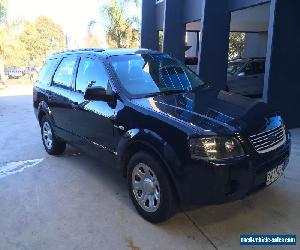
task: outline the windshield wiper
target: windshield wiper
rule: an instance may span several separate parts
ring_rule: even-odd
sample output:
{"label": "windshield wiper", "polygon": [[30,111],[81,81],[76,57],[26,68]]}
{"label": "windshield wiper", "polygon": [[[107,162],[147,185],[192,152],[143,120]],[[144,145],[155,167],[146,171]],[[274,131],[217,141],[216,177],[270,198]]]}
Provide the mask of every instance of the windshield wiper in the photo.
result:
{"label": "windshield wiper", "polygon": [[157,92],[146,95],[148,97],[155,96],[164,95],[168,95],[177,94],[186,93],[190,91],[191,90],[176,90],[172,89],[174,90],[168,90],[160,92]]}
{"label": "windshield wiper", "polygon": [[167,90],[159,93],[163,95],[177,94],[186,93],[190,91],[191,90],[184,90],[180,89],[182,90]]}

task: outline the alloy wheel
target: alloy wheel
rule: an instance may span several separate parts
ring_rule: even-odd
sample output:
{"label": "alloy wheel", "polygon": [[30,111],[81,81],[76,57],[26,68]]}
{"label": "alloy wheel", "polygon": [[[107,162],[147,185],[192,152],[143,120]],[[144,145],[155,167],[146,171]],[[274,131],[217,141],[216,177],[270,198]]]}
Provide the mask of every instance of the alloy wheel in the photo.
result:
{"label": "alloy wheel", "polygon": [[147,212],[155,212],[159,208],[160,202],[160,188],[158,180],[153,170],[147,165],[143,163],[138,163],[134,168],[132,172],[132,187],[135,198],[139,205]]}
{"label": "alloy wheel", "polygon": [[52,147],[53,141],[53,137],[51,128],[49,122],[45,121],[47,122],[44,122],[43,127],[43,138],[45,145],[48,149],[51,149]]}

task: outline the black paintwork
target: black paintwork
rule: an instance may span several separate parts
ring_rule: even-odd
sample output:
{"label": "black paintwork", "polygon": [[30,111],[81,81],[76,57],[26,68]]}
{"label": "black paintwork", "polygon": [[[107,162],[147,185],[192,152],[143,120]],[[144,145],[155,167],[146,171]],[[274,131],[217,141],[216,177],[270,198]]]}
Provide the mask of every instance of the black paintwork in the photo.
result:
{"label": "black paintwork", "polygon": [[[52,122],[57,136],[97,157],[106,164],[120,168],[122,172],[126,175],[126,164],[131,154],[138,150],[148,150],[161,159],[172,180],[182,208],[198,205],[219,203],[242,198],[252,190],[265,183],[266,172],[284,161],[288,161],[290,149],[290,136],[285,145],[272,152],[260,155],[254,149],[248,140],[249,135],[265,131],[277,126],[283,122],[277,113],[269,109],[265,103],[255,101],[248,98],[216,90],[211,85],[193,92],[134,99],[126,95],[122,90],[110,64],[110,58],[114,56],[145,53],[159,53],[154,51],[144,50],[107,50],[105,51],[75,51],[62,53],[51,56],[58,61],[70,54],[79,58],[87,55],[103,62],[110,78],[109,83],[109,90],[114,97],[111,101],[86,101],[83,94],[74,91],[76,74],[74,74],[73,86],[70,90],[38,81],[34,88],[34,106],[37,117],[40,119],[42,115],[48,115]],[[191,160],[188,145],[188,139],[194,137],[215,135],[234,136],[240,140],[247,156],[221,161]]]}

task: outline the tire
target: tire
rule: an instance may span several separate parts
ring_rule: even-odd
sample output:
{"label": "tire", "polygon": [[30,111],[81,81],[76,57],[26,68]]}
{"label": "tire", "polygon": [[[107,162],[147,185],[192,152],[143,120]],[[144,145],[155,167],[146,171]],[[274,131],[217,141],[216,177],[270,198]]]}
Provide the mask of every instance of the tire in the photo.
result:
{"label": "tire", "polygon": [[139,214],[146,220],[152,223],[159,223],[168,219],[174,215],[176,208],[172,186],[170,179],[161,162],[150,154],[146,152],[138,152],[132,156],[129,162],[127,172],[127,179],[129,194],[134,205]]}
{"label": "tire", "polygon": [[53,155],[59,155],[63,154],[66,148],[66,143],[59,139],[55,136],[52,124],[48,118],[47,116],[43,116],[41,122],[41,131],[42,139],[44,147],[48,154]]}

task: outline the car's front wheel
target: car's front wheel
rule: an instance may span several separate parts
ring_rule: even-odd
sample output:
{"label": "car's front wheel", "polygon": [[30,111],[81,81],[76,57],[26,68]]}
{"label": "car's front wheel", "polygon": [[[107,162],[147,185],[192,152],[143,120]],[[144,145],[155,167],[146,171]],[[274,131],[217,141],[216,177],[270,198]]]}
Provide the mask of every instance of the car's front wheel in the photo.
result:
{"label": "car's front wheel", "polygon": [[135,207],[141,216],[148,221],[153,223],[157,223],[165,221],[173,215],[175,211],[175,202],[171,182],[169,177],[160,161],[147,152],[138,152],[133,156],[129,162],[127,175],[129,192],[131,198]]}
{"label": "car's front wheel", "polygon": [[41,121],[41,132],[43,144],[48,154],[53,155],[59,155],[63,153],[65,151],[66,147],[66,143],[57,138],[52,127],[52,125],[50,121],[47,117],[48,116],[44,116]]}

